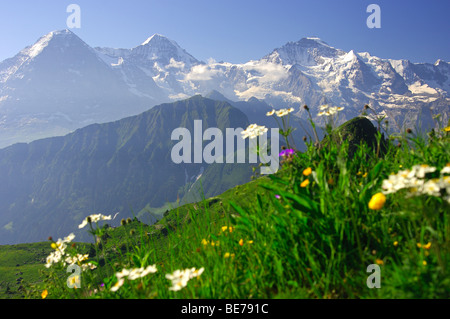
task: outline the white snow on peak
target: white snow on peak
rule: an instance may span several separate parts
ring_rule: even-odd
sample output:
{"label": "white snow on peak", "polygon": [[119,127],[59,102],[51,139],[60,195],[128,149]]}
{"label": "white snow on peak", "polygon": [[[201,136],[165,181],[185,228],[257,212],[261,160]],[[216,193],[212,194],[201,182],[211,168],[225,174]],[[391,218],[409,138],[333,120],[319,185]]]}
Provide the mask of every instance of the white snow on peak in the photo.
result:
{"label": "white snow on peak", "polygon": [[44,36],[39,39],[35,44],[26,48],[22,51],[22,53],[28,56],[30,57],[28,58],[33,58],[40,54],[48,45],[53,38],[57,37],[74,35],[72,31],[66,29],[64,30],[58,30],[50,32]]}
{"label": "white snow on peak", "polygon": [[346,54],[343,56],[343,61],[347,62],[356,61],[357,59],[357,57],[354,51],[355,50],[352,50],[350,51]]}
{"label": "white snow on peak", "polygon": [[327,47],[332,48],[334,47],[332,47],[322,40],[320,38],[316,37],[306,37],[305,39],[314,41],[315,42]]}
{"label": "white snow on peak", "polygon": [[153,41],[151,40],[167,41],[173,44],[173,45],[178,47],[178,45],[175,41],[171,40],[164,36],[156,33],[150,37],[140,45],[144,46]]}

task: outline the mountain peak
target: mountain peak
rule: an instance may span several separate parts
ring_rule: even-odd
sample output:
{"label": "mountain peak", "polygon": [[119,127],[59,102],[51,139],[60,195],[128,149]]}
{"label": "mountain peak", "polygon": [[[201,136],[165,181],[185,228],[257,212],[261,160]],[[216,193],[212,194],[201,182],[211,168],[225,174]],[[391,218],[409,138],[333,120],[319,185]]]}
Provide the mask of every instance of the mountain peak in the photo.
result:
{"label": "mountain peak", "polygon": [[177,47],[179,47],[177,43],[175,41],[171,40],[163,35],[156,33],[151,36],[145,41],[141,44],[143,46],[151,44],[150,45],[161,43],[169,43]]}
{"label": "mountain peak", "polygon": [[311,66],[324,63],[324,58],[332,58],[344,55],[344,51],[335,48],[329,45],[317,37],[307,37],[295,42],[289,42],[279,48],[275,49],[272,53],[262,59],[264,59],[276,63],[288,64],[293,65],[297,64],[305,66]]}
{"label": "mountain peak", "polygon": [[157,61],[161,62],[161,65],[168,65],[172,59],[178,62],[183,62],[187,67],[198,62],[193,56],[188,53],[183,49],[174,41],[160,34],[154,34],[145,41],[140,45],[132,49],[131,50],[131,55],[136,58],[143,58],[147,61]]}
{"label": "mountain peak", "polygon": [[[43,51],[51,42],[68,41],[74,39],[80,42],[80,43],[84,43],[77,35],[68,29],[58,30],[52,31],[38,39],[34,44],[24,49],[22,52],[23,53],[31,58],[35,57]],[[60,43],[57,44],[60,45]]]}
{"label": "mountain peak", "polygon": [[317,37],[305,37],[307,38],[303,38],[296,43],[300,44],[304,44],[302,45],[309,44],[319,44],[323,46],[330,47],[331,49],[331,46],[329,45],[324,41]]}

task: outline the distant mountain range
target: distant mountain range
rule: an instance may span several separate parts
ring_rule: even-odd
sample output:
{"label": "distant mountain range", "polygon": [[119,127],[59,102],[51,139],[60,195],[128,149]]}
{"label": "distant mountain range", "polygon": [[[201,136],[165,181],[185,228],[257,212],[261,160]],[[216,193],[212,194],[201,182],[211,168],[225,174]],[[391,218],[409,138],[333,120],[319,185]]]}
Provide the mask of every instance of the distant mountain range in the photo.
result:
{"label": "distant mountain range", "polygon": [[[50,236],[61,238],[74,231],[78,240],[88,240],[86,230],[79,231],[77,227],[86,216],[96,213],[111,214],[119,213],[117,219],[108,223],[117,226],[122,218],[132,217],[148,207],[159,207],[178,200],[183,203],[201,200],[203,191],[206,198],[217,195],[232,187],[248,182],[253,174],[252,167],[257,164],[243,163],[185,163],[175,164],[171,157],[171,150],[178,141],[171,139],[171,132],[177,128],[186,128],[193,133],[194,120],[203,120],[203,131],[209,128],[218,128],[224,132],[229,128],[246,128],[249,124],[248,118],[243,112],[224,101],[217,101],[199,96],[188,99],[160,105],[138,115],[107,123],[90,125],[65,136],[42,139],[29,143],[16,144],[0,150],[0,244],[11,244],[46,240]],[[138,218],[148,224],[155,221],[151,214],[145,213]]]}
{"label": "distant mountain range", "polygon": [[449,119],[450,66],[448,62],[439,60],[434,63],[413,63],[407,60],[380,59],[367,53],[347,52],[333,47],[318,38],[304,38],[296,42],[290,42],[259,59],[240,64],[213,61],[203,62],[190,55],[175,42],[161,35],[155,34],[140,45],[130,49],[92,48],[70,30],[52,31],[11,58],[0,62],[0,148],[19,142],[28,142],[45,137],[63,135],[93,123],[103,123],[138,114],[156,105],[186,98],[198,94],[205,96],[214,90],[230,101],[245,101],[256,98],[275,108],[290,106],[296,107],[296,116],[305,120],[306,114],[299,106],[307,104],[318,123],[323,119],[317,116],[319,105],[328,104],[346,107],[340,115],[342,121],[352,118],[360,112],[365,104],[369,104],[378,114],[388,116],[392,128],[411,127],[419,122],[426,128],[432,125],[432,114],[440,114],[444,122]]}

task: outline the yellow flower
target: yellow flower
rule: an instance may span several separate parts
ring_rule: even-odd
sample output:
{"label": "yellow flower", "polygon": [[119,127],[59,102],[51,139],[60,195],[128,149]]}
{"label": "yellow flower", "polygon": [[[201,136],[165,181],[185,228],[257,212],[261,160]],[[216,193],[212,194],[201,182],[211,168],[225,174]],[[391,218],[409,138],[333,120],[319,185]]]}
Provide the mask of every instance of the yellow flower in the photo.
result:
{"label": "yellow flower", "polygon": [[367,177],[368,173],[366,173],[368,172],[364,173],[362,177],[364,178]]}
{"label": "yellow flower", "polygon": [[308,185],[309,185],[310,181],[307,179],[303,181],[300,186],[304,188],[305,187]]}
{"label": "yellow flower", "polygon": [[417,247],[420,248],[422,247],[421,243],[417,243]]}
{"label": "yellow flower", "polygon": [[51,245],[51,249],[52,248],[56,250],[58,248],[56,244],[57,243],[52,243]]}
{"label": "yellow flower", "polygon": [[78,288],[76,287],[80,285],[80,277],[78,276],[72,276],[74,277],[70,277],[68,281],[71,286],[72,287],[76,288]]}
{"label": "yellow flower", "polygon": [[208,245],[209,242],[205,239],[203,239],[201,243],[204,245]]}
{"label": "yellow flower", "polygon": [[369,202],[368,207],[373,210],[378,210],[382,209],[386,201],[386,196],[382,193],[378,193],[374,195],[373,195],[370,201]]}
{"label": "yellow flower", "polygon": [[398,245],[398,241],[396,241],[393,243],[394,247],[397,247]]}
{"label": "yellow flower", "polygon": [[384,263],[382,259],[377,259],[375,260],[376,264],[381,265],[385,264]]}
{"label": "yellow flower", "polygon": [[423,248],[426,249],[430,249],[431,245],[431,242],[429,242],[425,245],[423,245]]}
{"label": "yellow flower", "polygon": [[246,242],[249,244],[251,244],[255,241],[251,240]]}
{"label": "yellow flower", "polygon": [[233,227],[230,226],[229,229],[230,234],[233,230]]}
{"label": "yellow flower", "polygon": [[425,260],[422,262],[423,266],[426,266],[427,264],[427,262]]}
{"label": "yellow flower", "polygon": [[228,252],[224,254],[224,258],[229,258],[230,257],[230,253]]}
{"label": "yellow flower", "polygon": [[219,241],[213,242],[212,240],[211,245],[214,246],[219,246]]}
{"label": "yellow flower", "polygon": [[45,289],[41,294],[42,299],[45,299],[48,295],[48,291]]}
{"label": "yellow flower", "polygon": [[244,245],[244,243],[243,239],[240,239],[239,241],[239,245],[242,246]]}
{"label": "yellow flower", "polygon": [[225,232],[228,228],[228,226],[224,226],[221,228],[222,232]]}
{"label": "yellow flower", "polygon": [[311,167],[306,168],[303,172],[303,175],[308,176],[312,173],[312,171]]}
{"label": "yellow flower", "polygon": [[445,133],[446,132],[450,132],[450,126],[446,126],[448,127],[444,128]]}

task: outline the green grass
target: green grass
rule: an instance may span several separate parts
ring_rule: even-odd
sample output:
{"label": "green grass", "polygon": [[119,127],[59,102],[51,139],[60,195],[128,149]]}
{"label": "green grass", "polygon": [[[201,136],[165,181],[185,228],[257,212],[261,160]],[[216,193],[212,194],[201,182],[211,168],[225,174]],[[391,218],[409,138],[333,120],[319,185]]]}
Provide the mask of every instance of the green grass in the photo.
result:
{"label": "green grass", "polygon": [[[430,139],[414,133],[391,136],[382,153],[376,145],[368,146],[362,143],[349,158],[347,141],[341,141],[338,134],[332,135],[329,143],[317,148],[310,143],[306,152],[285,158],[280,171],[274,175],[258,178],[247,184],[235,187],[219,196],[173,209],[155,225],[147,226],[137,220],[125,222],[118,228],[100,227],[93,222],[91,232],[102,238],[98,245],[91,245],[89,260],[97,265],[97,269],[84,271],[81,276],[82,289],[71,289],[66,286],[66,267],[59,263],[45,270],[46,277],[41,283],[28,289],[26,297],[41,298],[41,292],[46,288],[49,298],[232,298],[240,299],[271,298],[450,298],[450,206],[446,196],[450,195],[449,182],[440,189],[438,194],[414,196],[411,189],[401,189],[385,196],[387,200],[376,208],[368,206],[373,196],[382,191],[382,184],[391,174],[423,164],[437,168],[423,177],[428,181],[437,181],[443,168],[450,163],[450,134],[442,131]],[[171,282],[165,276],[177,270],[192,268],[205,269],[200,275],[189,280],[185,287],[177,291],[170,290]],[[133,269],[155,265],[158,271],[133,280],[126,279],[117,291],[110,290],[118,281],[116,274],[124,269]],[[370,274],[367,270],[368,265],[379,265],[381,288],[369,288],[366,283]],[[78,253],[78,247],[67,249],[68,253]]]}
{"label": "green grass", "polygon": [[[42,270],[43,262],[52,249],[50,247],[48,243],[35,243],[31,244],[7,245],[0,246],[0,299],[21,298],[24,296],[24,291],[19,289],[20,287],[25,288],[27,284],[38,283],[41,279],[40,270]],[[22,281],[18,281],[21,277]]]}

